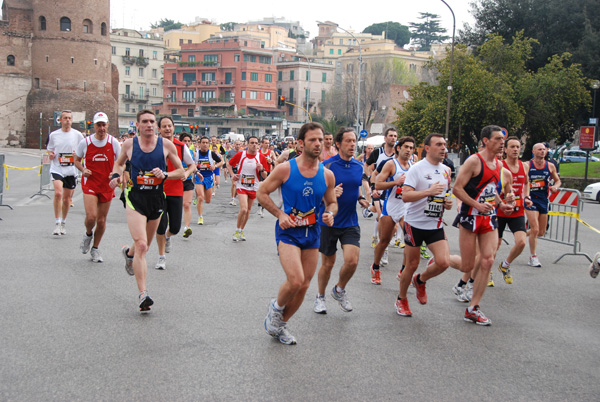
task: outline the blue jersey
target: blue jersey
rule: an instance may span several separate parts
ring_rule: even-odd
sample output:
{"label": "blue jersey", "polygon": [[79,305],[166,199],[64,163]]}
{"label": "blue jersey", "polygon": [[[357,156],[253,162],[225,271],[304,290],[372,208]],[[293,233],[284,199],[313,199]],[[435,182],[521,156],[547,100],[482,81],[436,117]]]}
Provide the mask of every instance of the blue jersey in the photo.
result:
{"label": "blue jersey", "polygon": [[[358,217],[356,211],[356,205],[359,195],[359,189],[362,183],[363,164],[354,158],[349,161],[342,159],[338,154],[324,161],[323,165],[334,173],[336,186],[342,183],[343,194],[337,198],[338,208],[338,212],[335,218],[333,227],[338,228],[344,228],[358,226]],[[319,221],[320,225],[325,225],[322,220],[322,214],[325,208],[325,204],[321,202]]]}
{"label": "blue jersey", "polygon": [[314,177],[308,178],[303,176],[299,171],[296,158],[289,161],[290,166],[290,174],[288,180],[281,185],[281,191],[283,202],[283,211],[293,219],[297,227],[305,227],[314,226],[318,220],[317,218],[318,208],[327,189],[323,165],[319,162],[318,172]]}
{"label": "blue jersey", "polygon": [[551,175],[548,163],[548,161],[544,161],[544,167],[541,169],[537,169],[532,159],[530,163],[529,175],[530,187],[530,195],[533,201],[537,200],[548,203],[549,182]]}
{"label": "blue jersey", "polygon": [[163,179],[159,179],[150,172],[155,168],[159,168],[166,172],[166,164],[163,149],[163,141],[162,137],[157,137],[156,147],[150,152],[145,152],[140,149],[138,137],[134,137],[131,158],[130,162],[131,166],[131,178],[133,185],[132,190],[137,191],[148,191],[163,192]]}
{"label": "blue jersey", "polygon": [[219,163],[221,160],[219,156],[214,153],[216,152],[208,150],[205,154],[199,148],[196,153],[196,158],[195,158],[197,165],[198,172],[205,178],[211,177],[215,173],[209,167],[214,163]]}

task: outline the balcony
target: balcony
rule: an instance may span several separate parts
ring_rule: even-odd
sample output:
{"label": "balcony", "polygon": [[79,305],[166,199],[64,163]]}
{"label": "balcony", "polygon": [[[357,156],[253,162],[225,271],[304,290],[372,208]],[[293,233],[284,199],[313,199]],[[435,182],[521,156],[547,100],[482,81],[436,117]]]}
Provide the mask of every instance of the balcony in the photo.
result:
{"label": "balcony", "polygon": [[149,94],[148,92],[142,96],[140,96],[137,94],[122,94],[122,100],[125,101],[145,103],[148,102],[149,98]]}
{"label": "balcony", "polygon": [[130,56],[126,55],[127,56],[122,56],[123,63],[126,65],[131,65],[135,64],[137,58],[135,57]]}
{"label": "balcony", "polygon": [[149,63],[149,58],[143,57],[137,57],[136,60],[136,64],[139,66],[146,67]]}

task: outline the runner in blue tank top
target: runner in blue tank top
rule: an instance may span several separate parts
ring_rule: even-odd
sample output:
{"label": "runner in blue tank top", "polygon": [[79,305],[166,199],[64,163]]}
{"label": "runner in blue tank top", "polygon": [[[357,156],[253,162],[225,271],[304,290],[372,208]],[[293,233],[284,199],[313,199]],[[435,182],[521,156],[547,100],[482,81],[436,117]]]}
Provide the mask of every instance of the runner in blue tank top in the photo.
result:
{"label": "runner in blue tank top", "polygon": [[[282,343],[291,345],[296,343],[295,337],[290,334],[286,327],[287,322],[301,305],[317,266],[320,228],[317,222],[321,201],[325,202],[325,209],[322,215],[322,222],[331,227],[338,209],[334,188],[335,180],[333,173],[325,169],[318,159],[323,146],[324,129],[319,123],[306,123],[301,127],[297,140],[304,150],[300,156],[286,163],[282,163],[276,167],[258,189],[257,198],[264,208],[278,218],[276,226],[276,240],[281,263],[287,278],[279,290],[278,296],[269,303],[269,309],[264,325],[266,332],[277,339]],[[280,187],[283,200],[283,209],[278,209],[269,195]]]}
{"label": "runner in blue tank top", "polygon": [[[126,215],[129,229],[133,239],[133,247],[124,246],[122,252],[125,259],[125,269],[129,275],[135,275],[139,291],[139,311],[148,311],[154,302],[148,295],[146,284],[147,265],[145,257],[153,237],[157,230],[162,212],[164,207],[165,197],[162,190],[164,179],[179,180],[184,178],[185,174],[174,143],[156,136],[156,119],[154,113],[148,110],[142,110],[137,115],[137,126],[141,136],[128,139],[122,146],[120,155],[114,165],[110,187],[115,189],[122,181],[121,177],[127,159],[131,162],[132,171],[131,178],[133,186],[130,190],[126,190]],[[170,161],[174,168],[172,171],[166,172],[166,158]]]}
{"label": "runner in blue tank top", "polygon": [[[548,219],[548,196],[550,192],[555,193],[561,185],[561,181],[554,165],[545,160],[547,149],[544,144],[539,143],[534,145],[532,152],[534,156],[529,163],[529,169],[530,195],[533,205],[530,207],[525,207],[528,221],[530,227],[529,236],[530,258],[528,264],[533,267],[542,267],[536,253],[537,245],[537,238],[545,235]],[[554,179],[554,185],[550,187],[550,178]]]}

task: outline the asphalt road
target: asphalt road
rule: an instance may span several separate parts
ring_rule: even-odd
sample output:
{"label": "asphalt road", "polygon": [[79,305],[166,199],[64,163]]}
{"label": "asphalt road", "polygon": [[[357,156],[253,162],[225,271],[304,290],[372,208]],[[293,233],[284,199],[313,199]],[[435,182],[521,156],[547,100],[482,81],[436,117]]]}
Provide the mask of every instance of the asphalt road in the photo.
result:
{"label": "asphalt road", "polygon": [[[543,269],[527,267],[527,250],[513,265],[514,284],[506,285],[497,273],[495,287],[487,289],[481,307],[494,324],[484,328],[463,321],[465,305],[456,301],[451,291],[460,274],[452,269],[428,282],[428,305],[419,305],[411,288],[409,295],[413,318],[398,317],[393,306],[399,288],[395,276],[402,259],[402,249],[390,249],[390,264],[382,270],[383,286],[372,286],[368,270],[374,253],[370,245],[374,221],[361,218],[362,244],[359,267],[347,290],[355,311],[345,314],[328,294],[328,315],[316,315],[312,310],[317,285],[314,277],[304,304],[288,325],[299,345],[284,346],[264,333],[263,322],[269,300],[275,296],[284,276],[276,253],[273,230],[276,219],[252,214],[246,231],[247,242],[231,243],[237,209],[228,205],[228,191],[222,187],[205,211],[205,226],[194,226],[191,239],[175,238],[165,272],[152,269],[158,255],[154,243],[149,254],[148,288],[156,303],[150,314],[140,314],[136,307],[137,291],[134,279],[125,273],[119,248],[130,241],[122,204],[116,199],[111,208],[106,235],[100,247],[105,263],[95,264],[79,251],[84,216],[82,196],[78,188],[68,219],[66,236],[52,237],[53,224],[52,201],[44,197],[28,198],[39,190],[38,170],[8,171],[10,189],[4,189],[3,203],[15,209],[0,207],[0,401],[77,400],[253,400],[412,400],[551,401],[600,399],[600,321],[596,306],[600,305],[600,279],[590,279],[587,260],[581,256],[566,256],[556,265],[551,263],[570,247],[540,240],[539,254]],[[24,167],[39,165],[39,152],[0,150],[9,165]],[[600,234],[586,228],[580,228],[582,251],[592,255],[600,249]],[[600,229],[600,203],[586,203],[581,217],[593,226]],[[452,253],[458,253],[458,230],[447,228]],[[510,248],[503,244],[496,265]],[[337,262],[330,288],[341,264]],[[446,221],[451,223],[455,212],[449,212]]]}

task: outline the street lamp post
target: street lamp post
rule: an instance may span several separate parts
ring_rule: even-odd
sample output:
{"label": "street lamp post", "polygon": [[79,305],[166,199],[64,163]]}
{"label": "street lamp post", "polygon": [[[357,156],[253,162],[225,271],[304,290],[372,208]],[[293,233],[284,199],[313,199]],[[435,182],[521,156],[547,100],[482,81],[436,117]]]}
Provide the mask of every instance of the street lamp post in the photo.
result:
{"label": "street lamp post", "polygon": [[[592,88],[594,91],[593,97],[593,101],[592,118],[596,119],[596,95],[597,91],[600,87],[600,81],[594,80],[592,83]],[[586,162],[584,180],[584,188],[587,187],[588,175],[588,165],[590,152],[587,149],[586,154]],[[595,147],[596,143],[597,133],[596,133],[598,125],[597,121],[595,119],[594,124],[595,129],[594,134],[593,146]]]}
{"label": "street lamp post", "polygon": [[[455,33],[455,23],[456,25],[455,16],[453,10],[445,0],[441,0],[449,9],[451,11],[453,19],[453,28],[452,35],[451,52],[450,69],[448,91],[447,108],[446,115],[445,138],[448,143],[449,137],[450,112],[451,104],[452,85],[453,71],[453,57],[454,53]],[[459,146],[460,151],[460,143]]]}

